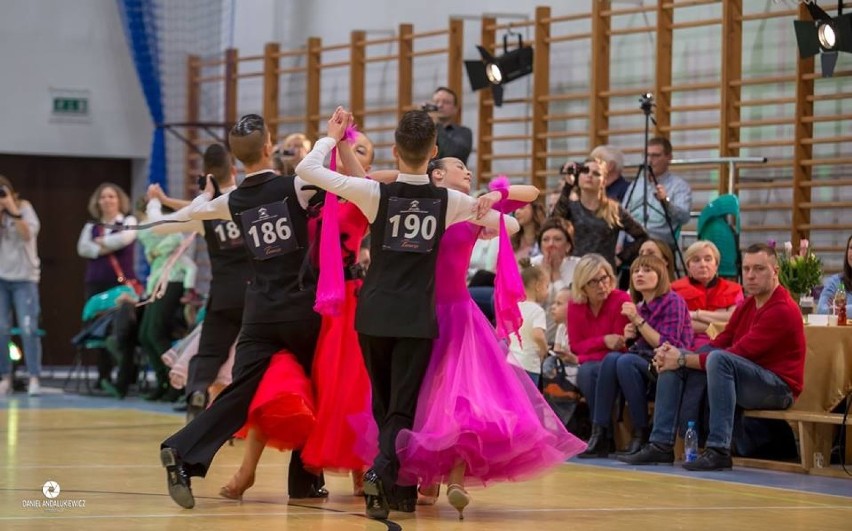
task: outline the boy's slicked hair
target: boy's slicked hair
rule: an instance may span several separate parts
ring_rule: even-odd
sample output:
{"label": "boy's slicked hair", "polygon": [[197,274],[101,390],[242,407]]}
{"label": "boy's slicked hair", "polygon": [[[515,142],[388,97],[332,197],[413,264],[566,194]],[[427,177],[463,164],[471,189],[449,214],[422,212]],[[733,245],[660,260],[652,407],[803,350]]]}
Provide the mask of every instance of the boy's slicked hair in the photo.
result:
{"label": "boy's slicked hair", "polygon": [[245,165],[249,165],[254,164],[260,161],[262,157],[262,150],[268,138],[268,131],[262,117],[256,114],[247,114],[239,119],[237,123],[230,129],[228,141],[233,155]]}
{"label": "boy's slicked hair", "polygon": [[420,110],[413,110],[405,113],[399,122],[395,132],[395,142],[398,155],[408,166],[419,166],[427,162],[436,143],[436,127],[428,113]]}

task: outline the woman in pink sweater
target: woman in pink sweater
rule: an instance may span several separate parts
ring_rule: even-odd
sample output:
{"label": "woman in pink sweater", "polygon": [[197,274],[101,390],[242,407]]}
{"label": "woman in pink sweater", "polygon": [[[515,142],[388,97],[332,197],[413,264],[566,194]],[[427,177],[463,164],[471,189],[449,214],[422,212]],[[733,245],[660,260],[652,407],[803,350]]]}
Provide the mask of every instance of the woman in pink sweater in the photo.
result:
{"label": "woman in pink sweater", "polygon": [[575,269],[571,289],[571,301],[568,306],[567,315],[567,326],[571,352],[578,358],[579,367],[577,383],[592,410],[600,366],[603,359],[608,352],[625,350],[624,328],[628,321],[621,311],[623,303],[632,301],[629,294],[615,288],[615,278],[611,265],[602,255],[592,253],[586,255],[580,260]]}

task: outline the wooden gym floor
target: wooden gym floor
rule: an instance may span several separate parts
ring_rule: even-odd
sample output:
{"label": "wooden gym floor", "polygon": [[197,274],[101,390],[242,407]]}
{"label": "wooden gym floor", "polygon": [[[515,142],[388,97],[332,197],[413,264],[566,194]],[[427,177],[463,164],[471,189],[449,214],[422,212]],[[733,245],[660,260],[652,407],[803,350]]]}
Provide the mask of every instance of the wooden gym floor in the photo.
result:
{"label": "wooden gym floor", "polygon": [[[351,495],[351,481],[345,476],[327,476],[330,500],[288,505],[285,495],[287,455],[272,450],[263,456],[255,486],[247,492],[243,504],[217,497],[218,490],[237,469],[242,451],[241,442],[220,451],[206,479],[195,479],[193,487],[197,502],[194,510],[184,510],[172,503],[165,490],[165,475],[158,461],[159,441],[180,427],[183,420],[166,406],[151,406],[134,399],[123,402],[56,393],[32,399],[20,394],[0,399],[0,529],[7,530],[202,530],[282,529],[301,530],[528,530],[542,531],[623,529],[803,530],[852,529],[852,481],[761,471],[688,474],[677,466],[637,470],[606,460],[590,464],[571,462],[534,481],[471,490],[473,501],[461,522],[443,496],[435,507],[419,507],[416,514],[391,513],[391,521],[384,523],[363,518],[363,501]],[[59,495],[50,500],[42,490],[48,480],[60,485]],[[763,486],[737,482],[744,474]]]}

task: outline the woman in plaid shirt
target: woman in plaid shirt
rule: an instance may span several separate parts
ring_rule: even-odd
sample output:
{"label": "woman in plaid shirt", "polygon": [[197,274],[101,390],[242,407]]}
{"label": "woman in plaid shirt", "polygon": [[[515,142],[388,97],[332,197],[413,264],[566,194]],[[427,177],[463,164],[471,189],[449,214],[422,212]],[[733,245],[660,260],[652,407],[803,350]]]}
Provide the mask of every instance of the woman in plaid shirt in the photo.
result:
{"label": "woman in plaid shirt", "polygon": [[611,425],[611,414],[619,389],[627,400],[633,427],[633,435],[626,453],[636,453],[648,438],[648,385],[650,380],[649,365],[655,348],[665,343],[687,348],[693,343],[693,332],[688,307],[682,297],[672,291],[665,262],[654,256],[639,256],[631,266],[631,290],[637,303],[625,302],[622,306],[621,312],[629,321],[624,330],[624,336],[629,348],[624,352],[612,352],[606,355],[602,363],[595,392],[594,407],[592,414],[593,430],[588,449],[581,457],[605,456],[607,435]]}

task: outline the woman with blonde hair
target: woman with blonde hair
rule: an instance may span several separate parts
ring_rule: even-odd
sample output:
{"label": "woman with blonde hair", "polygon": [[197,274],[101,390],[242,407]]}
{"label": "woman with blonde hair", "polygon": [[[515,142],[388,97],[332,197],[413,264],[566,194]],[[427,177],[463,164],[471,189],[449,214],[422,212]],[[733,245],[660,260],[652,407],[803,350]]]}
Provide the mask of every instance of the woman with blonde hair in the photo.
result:
{"label": "woman with blonde hair", "polygon": [[[619,232],[623,231],[630,235],[639,244],[648,237],[647,233],[619,203],[607,197],[605,184],[608,165],[595,159],[587,159],[585,165],[577,168],[579,195],[577,200],[570,199],[570,189],[564,188],[553,214],[571,222],[574,227],[575,239],[572,254],[580,257],[593,252],[604,256],[612,266],[616,266],[616,248]],[[619,254],[620,261],[626,258],[626,250]]]}
{"label": "woman with blonde hair", "polygon": [[742,287],[738,284],[718,276],[718,269],[721,257],[718,248],[710,241],[701,240],[692,244],[686,251],[684,256],[688,275],[672,283],[672,289],[684,298],[690,311],[695,338],[693,346],[693,350],[710,343],[710,338],[706,332],[710,324],[715,322],[726,323],[736,307],[744,298]]}
{"label": "woman with blonde hair", "polygon": [[40,278],[40,261],[38,256],[36,239],[40,228],[40,222],[31,204],[20,198],[7,178],[0,174],[0,396],[11,393],[13,386],[9,352],[10,337],[12,325],[11,318],[13,308],[20,332],[29,379],[28,393],[32,396],[40,395],[39,378],[40,374],[42,346],[38,333],[40,311],[38,285]]}
{"label": "woman with blonde hair", "polygon": [[648,403],[649,363],[654,354],[654,349],[666,343],[688,349],[694,339],[688,310],[685,301],[671,290],[665,263],[659,258],[652,256],[640,256],[630,265],[631,291],[641,295],[641,303],[626,302],[622,304],[621,313],[629,322],[624,329],[623,335],[629,347],[627,352],[613,351],[606,355],[601,366],[595,391],[594,410],[592,414],[593,428],[588,450],[579,457],[598,457],[608,455],[607,442],[612,420],[612,412],[619,389],[625,397],[633,425],[633,435],[626,453],[636,453],[648,439],[650,432],[648,425]]}
{"label": "woman with blonde hair", "polygon": [[[84,225],[77,243],[78,256],[88,259],[85,276],[85,299],[136,278],[133,266],[134,262],[134,242],[136,238],[136,231],[130,230],[106,229],[100,224],[132,226],[137,224],[136,219],[130,215],[131,204],[128,196],[119,186],[109,182],[104,182],[97,187],[88,202],[88,211],[93,219]],[[105,349],[98,349],[98,387],[116,396],[120,394],[111,381],[112,358]]]}
{"label": "woman with blonde hair", "polygon": [[[607,260],[599,254],[591,253],[582,258],[575,269],[571,290],[571,299],[567,311],[568,336],[572,353],[577,357],[579,365],[577,384],[588,402],[590,411],[594,410],[595,391],[602,362],[607,353],[625,350],[624,328],[630,322],[622,313],[622,306],[631,301],[629,294],[617,289],[613,269]],[[610,438],[607,443],[608,450],[612,443]]]}

